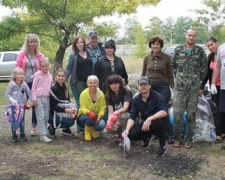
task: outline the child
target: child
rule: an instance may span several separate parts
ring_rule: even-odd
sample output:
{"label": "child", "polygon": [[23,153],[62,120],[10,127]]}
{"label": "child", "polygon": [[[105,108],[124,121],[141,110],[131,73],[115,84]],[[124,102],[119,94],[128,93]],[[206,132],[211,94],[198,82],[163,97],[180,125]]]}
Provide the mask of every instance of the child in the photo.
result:
{"label": "child", "polygon": [[35,108],[35,110],[40,137],[40,141],[46,142],[50,142],[52,141],[51,139],[47,137],[47,124],[49,117],[50,106],[49,103],[49,99],[51,87],[53,82],[51,74],[49,72],[49,58],[45,58],[40,60],[40,70],[35,73],[34,76],[32,88],[32,94],[33,104]]}
{"label": "child", "polygon": [[[24,107],[25,101],[26,103],[27,98],[26,93],[28,96],[30,101],[32,99],[31,92],[28,86],[24,81],[24,72],[22,68],[18,67],[14,69],[12,79],[9,84],[6,94],[6,95],[13,106],[14,105],[18,105],[22,107]],[[23,116],[20,122],[20,139],[23,141],[27,141],[27,139],[25,135],[25,128],[24,117],[24,113]],[[18,139],[15,128],[12,127],[14,126],[11,126],[12,130],[12,141],[14,142],[18,142]]]}

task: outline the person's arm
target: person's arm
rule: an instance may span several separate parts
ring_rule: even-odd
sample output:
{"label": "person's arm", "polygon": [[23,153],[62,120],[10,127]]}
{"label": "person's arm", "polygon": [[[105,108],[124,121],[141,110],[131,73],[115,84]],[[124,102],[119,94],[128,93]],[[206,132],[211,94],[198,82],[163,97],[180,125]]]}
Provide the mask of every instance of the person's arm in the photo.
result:
{"label": "person's arm", "polygon": [[114,111],[113,110],[113,106],[112,105],[108,105],[108,119],[110,119],[111,118]]}
{"label": "person's arm", "polygon": [[146,68],[147,68],[146,64],[147,60],[147,56],[146,56],[143,61],[142,71],[141,76],[146,76]]}
{"label": "person's arm", "polygon": [[25,55],[24,52],[20,52],[17,57],[16,64],[15,66],[18,67],[22,68],[22,64],[24,56]]}
{"label": "person's arm", "polygon": [[74,59],[75,60],[73,55],[71,53],[68,58],[68,61],[66,69],[66,78],[67,80],[70,76],[73,70],[74,63]]}
{"label": "person's arm", "polygon": [[123,70],[123,75],[122,79],[123,77],[125,81],[125,85],[129,84],[128,83],[128,77],[127,73],[126,68],[122,59],[120,58],[122,62]]}
{"label": "person's arm", "polygon": [[205,52],[203,49],[202,59],[201,57],[200,71],[200,77],[201,79],[199,80],[203,81],[205,76],[207,72],[208,67],[207,64],[208,60],[207,62],[207,57]]}
{"label": "person's arm", "polygon": [[174,78],[176,78],[177,68],[178,54],[177,50],[175,47],[174,53],[172,59],[172,65]]}
{"label": "person's arm", "polygon": [[97,60],[97,61],[94,67],[94,75],[96,75],[100,81],[101,69],[101,60]]}
{"label": "person's arm", "polygon": [[169,57],[168,56],[167,67],[167,75],[171,89],[175,88],[174,87],[174,79],[172,66],[171,62],[171,58]]}
{"label": "person's arm", "polygon": [[131,119],[128,119],[125,131],[122,133],[122,136],[128,136],[129,134],[130,129],[134,126],[134,123],[135,121]]}
{"label": "person's arm", "polygon": [[30,102],[31,104],[32,102],[32,94],[30,89],[28,85],[26,83],[25,85],[25,89],[27,96],[28,94],[28,98]]}
{"label": "person's arm", "polygon": [[37,89],[38,79],[37,75],[36,75],[33,80],[32,87],[32,89],[31,93],[32,91],[32,96],[33,106],[36,107],[37,107],[38,103],[37,105]]}
{"label": "person's arm", "polygon": [[150,126],[152,122],[153,121],[163,118],[169,115],[168,114],[166,111],[162,110],[160,110],[160,111],[151,116],[147,118],[142,127],[142,130],[145,131],[149,131]]}

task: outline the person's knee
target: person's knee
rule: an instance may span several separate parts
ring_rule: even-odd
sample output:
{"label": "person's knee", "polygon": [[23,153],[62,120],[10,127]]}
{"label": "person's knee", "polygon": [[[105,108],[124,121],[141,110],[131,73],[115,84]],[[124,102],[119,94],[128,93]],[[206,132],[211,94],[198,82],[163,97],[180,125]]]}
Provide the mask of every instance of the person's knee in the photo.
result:
{"label": "person's knee", "polygon": [[95,127],[96,131],[100,131],[104,130],[105,126],[106,128],[106,123],[104,119],[101,119],[98,124],[95,125]]}

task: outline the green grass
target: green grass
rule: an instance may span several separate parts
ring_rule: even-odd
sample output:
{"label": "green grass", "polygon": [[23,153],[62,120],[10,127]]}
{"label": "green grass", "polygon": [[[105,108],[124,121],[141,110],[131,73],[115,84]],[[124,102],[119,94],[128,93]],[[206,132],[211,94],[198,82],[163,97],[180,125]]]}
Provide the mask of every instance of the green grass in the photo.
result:
{"label": "green grass", "polygon": [[6,93],[7,88],[8,84],[8,82],[0,82],[0,104],[7,104],[8,102],[8,100],[5,95]]}

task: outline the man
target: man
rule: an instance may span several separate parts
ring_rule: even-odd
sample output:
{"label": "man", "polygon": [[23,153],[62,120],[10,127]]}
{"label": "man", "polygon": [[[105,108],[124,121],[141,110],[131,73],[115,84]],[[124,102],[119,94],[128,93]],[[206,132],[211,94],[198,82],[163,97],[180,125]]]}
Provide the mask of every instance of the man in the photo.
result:
{"label": "man", "polygon": [[198,37],[198,33],[196,29],[190,28],[185,32],[186,43],[175,48],[173,59],[173,66],[174,76],[176,80],[175,82],[174,95],[174,139],[176,140],[173,146],[176,147],[180,147],[180,143],[182,143],[185,137],[181,137],[183,125],[183,115],[186,110],[187,116],[187,128],[185,141],[184,146],[186,148],[191,148],[192,144],[193,130],[195,129],[196,121],[196,113],[198,98],[198,90],[200,86],[200,83],[204,78],[207,68],[207,60],[205,52],[203,48],[195,44]]}
{"label": "man", "polygon": [[[216,64],[213,70],[213,75],[211,87],[211,92],[212,94],[216,94],[217,93],[217,89],[215,85],[216,82],[219,76],[221,77],[220,93],[219,98],[219,111],[221,111],[221,117],[223,118],[220,125],[223,128],[221,128],[225,134],[225,43],[221,45],[220,45],[218,49],[217,55],[217,59]],[[224,149],[225,149],[225,146],[221,147]]]}
{"label": "man", "polygon": [[88,38],[89,42],[86,47],[92,58],[93,62],[93,66],[95,66],[95,64],[97,61],[97,59],[105,54],[104,49],[102,46],[102,43],[99,43],[98,40],[98,34],[95,32],[91,32],[90,31],[89,36]]}
{"label": "man", "polygon": [[[147,76],[141,76],[138,81],[138,89],[140,93],[134,97],[130,113],[130,117],[128,120],[127,124],[126,129],[123,133],[123,137],[127,136],[132,140],[144,140],[144,144],[141,146],[145,147],[149,147],[151,137],[153,134],[158,136],[159,138],[159,144],[160,146],[157,152],[158,157],[159,156],[164,156],[166,152],[165,141],[165,120],[164,118],[168,116],[168,110],[165,102],[161,95],[158,92],[151,90],[151,85],[149,80]],[[138,115],[139,115],[139,111],[141,115],[141,122],[137,124],[137,122],[135,125],[135,120]]]}

